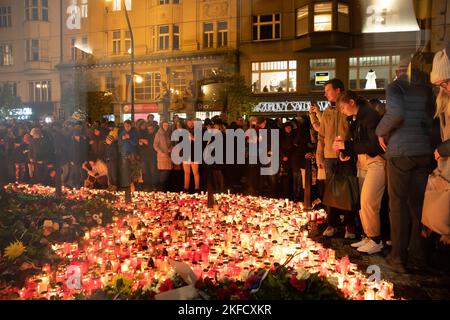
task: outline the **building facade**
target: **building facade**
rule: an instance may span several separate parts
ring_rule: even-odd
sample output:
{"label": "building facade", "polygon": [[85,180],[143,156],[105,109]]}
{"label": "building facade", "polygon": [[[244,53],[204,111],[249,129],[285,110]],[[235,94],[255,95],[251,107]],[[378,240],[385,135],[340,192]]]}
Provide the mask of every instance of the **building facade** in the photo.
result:
{"label": "building facade", "polygon": [[59,0],[25,0],[21,1],[9,0],[0,0],[0,86],[5,90],[10,90],[13,95],[21,98],[22,105],[17,107],[17,113],[24,117],[28,117],[32,114],[41,117],[53,115],[58,108],[61,100],[59,76],[59,72],[55,67],[61,61],[60,50],[60,21]]}
{"label": "building facade", "polygon": [[[201,95],[201,84],[203,80],[212,76],[222,70],[235,70],[237,63],[237,7],[236,0],[124,0],[97,1],[65,0],[66,22],[64,30],[64,62],[58,66],[61,74],[64,91],[74,88],[73,81],[78,75],[90,75],[99,86],[99,90],[113,95],[115,120],[122,121],[130,117],[131,105],[131,81],[135,81],[135,119],[145,118],[149,113],[154,113],[157,119],[168,109],[172,115],[177,112],[183,116],[196,116],[202,118],[213,115],[210,111],[199,112],[197,106],[201,104],[208,104]],[[134,37],[135,75],[131,80],[131,53],[132,47],[131,34],[127,24],[124,3],[126,7]]]}
{"label": "building facade", "polygon": [[[114,106],[109,113],[118,123],[131,116],[131,83],[134,83],[135,119],[144,118],[149,113],[154,113],[157,119],[167,111],[185,116],[210,117],[224,109],[226,102],[220,99],[220,83],[215,83],[216,76],[223,71],[238,72],[243,75],[258,101],[255,112],[261,113],[290,115],[306,110],[313,100],[324,108],[323,82],[334,77],[342,79],[346,86],[368,98],[384,98],[385,88],[395,77],[395,68],[402,57],[411,55],[419,48],[423,49],[430,70],[433,54],[450,43],[450,0],[277,0],[0,0],[0,85],[22,99],[22,114],[37,117],[53,114],[57,118],[68,118],[85,97],[80,92],[99,92],[111,96]],[[135,72],[133,78],[131,70],[131,51],[135,57]],[[134,40],[134,49],[125,13],[128,13]]]}
{"label": "building facade", "polygon": [[422,1],[405,0],[389,1],[363,0],[282,0],[278,1],[262,0],[241,1],[240,69],[257,98],[258,104],[255,109],[255,114],[266,113],[272,115],[290,116],[301,111],[306,111],[311,102],[317,102],[322,108],[327,105],[323,93],[323,85],[326,80],[336,77],[342,80],[347,87],[368,98],[385,99],[385,88],[395,77],[395,69],[401,59],[415,53],[418,48],[422,49],[428,64],[426,68],[430,70],[433,54],[450,42],[450,36],[447,32],[449,25],[449,14],[446,10],[450,1]]}

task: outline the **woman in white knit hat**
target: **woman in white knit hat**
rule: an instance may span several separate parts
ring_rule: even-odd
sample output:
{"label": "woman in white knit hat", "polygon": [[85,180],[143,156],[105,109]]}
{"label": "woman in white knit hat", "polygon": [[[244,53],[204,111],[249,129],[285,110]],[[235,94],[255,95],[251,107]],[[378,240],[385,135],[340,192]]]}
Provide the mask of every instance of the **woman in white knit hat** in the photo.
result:
{"label": "woman in white knit hat", "polygon": [[[442,181],[447,184],[443,192],[450,193],[449,185],[450,187],[450,60],[448,54],[450,49],[448,48],[437,52],[434,58],[432,71],[430,77],[430,79],[433,84],[439,91],[436,103],[436,110],[435,117],[440,119],[440,128],[442,143],[438,145],[434,153],[435,158],[438,162],[438,167],[435,173],[445,180]],[[442,235],[441,240],[450,245],[450,215],[448,209],[450,206],[449,202],[446,207],[438,214],[448,215],[439,219],[440,223],[439,230],[433,230],[438,232]],[[446,225],[442,225],[443,220]]]}

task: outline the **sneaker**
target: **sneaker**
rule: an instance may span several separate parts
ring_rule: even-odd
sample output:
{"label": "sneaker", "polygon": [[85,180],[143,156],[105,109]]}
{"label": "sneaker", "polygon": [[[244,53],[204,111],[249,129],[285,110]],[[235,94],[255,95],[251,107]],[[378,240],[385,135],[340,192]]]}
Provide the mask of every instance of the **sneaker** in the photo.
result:
{"label": "sneaker", "polygon": [[335,235],[336,231],[336,229],[332,227],[327,227],[327,229],[323,232],[323,236],[329,237],[333,237]]}
{"label": "sneaker", "polygon": [[380,252],[383,248],[383,244],[381,240],[380,243],[377,243],[371,239],[369,239],[369,241],[364,245],[358,248],[357,249],[358,252],[364,252],[362,253],[372,254]]}
{"label": "sneaker", "polygon": [[344,238],[347,239],[354,239],[356,238],[356,234],[354,232],[354,228],[352,227],[348,227],[346,226],[345,230],[345,234]]}
{"label": "sneaker", "polygon": [[366,237],[364,237],[361,241],[354,243],[351,244],[351,247],[356,248],[358,248],[364,245],[368,242],[369,242],[370,239]]}

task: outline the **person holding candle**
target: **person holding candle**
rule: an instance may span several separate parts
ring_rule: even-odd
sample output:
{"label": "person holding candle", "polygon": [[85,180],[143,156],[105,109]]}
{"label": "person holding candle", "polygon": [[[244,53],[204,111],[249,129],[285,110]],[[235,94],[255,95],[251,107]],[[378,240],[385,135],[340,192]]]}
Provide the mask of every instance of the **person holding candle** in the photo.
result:
{"label": "person holding candle", "polygon": [[[324,90],[325,96],[331,104],[323,113],[321,118],[318,136],[318,141],[316,155],[317,164],[319,169],[325,169],[326,181],[328,182],[334,172],[339,164],[339,150],[333,149],[333,144],[336,137],[345,137],[348,125],[345,115],[339,112],[335,105],[338,98],[345,90],[345,86],[341,80],[336,78],[330,80],[325,83]],[[335,235],[339,222],[340,210],[330,207],[327,208],[328,218],[328,226],[323,235],[327,237],[331,237]],[[355,238],[354,222],[352,220],[352,214],[349,212],[344,212],[346,225],[345,230],[345,238]]]}
{"label": "person holding candle", "polygon": [[362,241],[352,244],[360,252],[372,254],[382,251],[383,245],[381,240],[380,221],[380,217],[379,213],[386,183],[385,161],[383,157],[384,153],[378,141],[375,130],[381,118],[379,114],[369,106],[368,101],[360,97],[354,91],[346,91],[339,96],[337,100],[337,106],[342,113],[347,116],[348,126],[347,138],[345,141],[336,139],[333,145],[335,149],[339,150],[344,157],[357,157],[358,175],[361,192],[360,201],[361,205],[360,216],[364,232],[366,236]]}

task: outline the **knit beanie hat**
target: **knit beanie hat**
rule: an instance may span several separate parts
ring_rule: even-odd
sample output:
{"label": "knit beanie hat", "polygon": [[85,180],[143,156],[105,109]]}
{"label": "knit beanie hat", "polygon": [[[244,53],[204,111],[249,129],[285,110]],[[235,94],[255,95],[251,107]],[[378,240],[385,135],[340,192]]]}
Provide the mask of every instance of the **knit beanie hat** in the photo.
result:
{"label": "knit beanie hat", "polygon": [[439,81],[444,80],[450,79],[450,61],[445,48],[442,50],[436,53],[433,62],[432,71],[430,75],[430,79],[432,83],[435,83]]}

